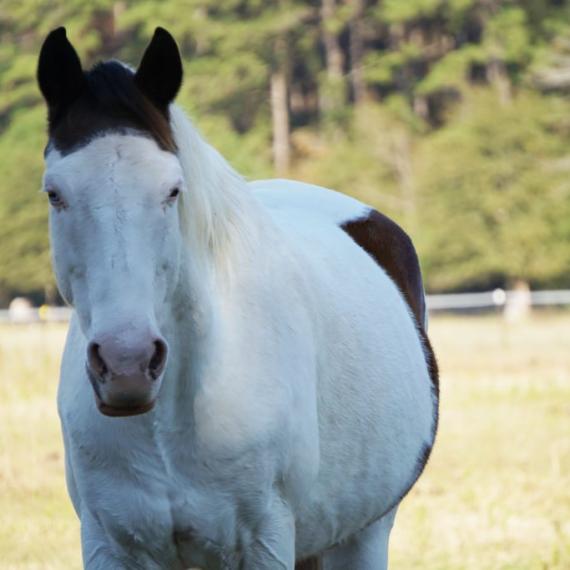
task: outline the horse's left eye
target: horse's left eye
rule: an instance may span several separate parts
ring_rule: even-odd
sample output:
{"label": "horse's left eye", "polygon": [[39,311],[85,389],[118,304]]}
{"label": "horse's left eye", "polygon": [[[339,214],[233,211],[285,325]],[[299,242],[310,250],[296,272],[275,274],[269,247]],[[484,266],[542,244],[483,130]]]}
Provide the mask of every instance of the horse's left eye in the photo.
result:
{"label": "horse's left eye", "polygon": [[169,198],[170,200],[174,200],[179,195],[180,191],[180,190],[177,186],[170,191]]}

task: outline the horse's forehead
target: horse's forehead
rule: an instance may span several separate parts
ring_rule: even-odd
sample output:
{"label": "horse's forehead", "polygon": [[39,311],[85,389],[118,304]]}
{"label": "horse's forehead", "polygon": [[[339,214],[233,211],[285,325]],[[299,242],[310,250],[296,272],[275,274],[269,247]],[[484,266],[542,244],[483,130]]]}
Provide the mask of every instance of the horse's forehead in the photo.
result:
{"label": "horse's forehead", "polygon": [[119,183],[121,178],[133,180],[139,179],[142,183],[150,177],[157,182],[161,180],[180,176],[180,167],[175,155],[159,148],[155,141],[151,138],[143,135],[131,134],[109,134],[94,139],[87,144],[68,154],[63,154],[53,148],[46,153],[47,178],[65,178],[68,184],[73,184],[74,180],[84,183],[91,181],[101,184],[101,180],[110,180],[111,175],[120,178],[113,181]]}

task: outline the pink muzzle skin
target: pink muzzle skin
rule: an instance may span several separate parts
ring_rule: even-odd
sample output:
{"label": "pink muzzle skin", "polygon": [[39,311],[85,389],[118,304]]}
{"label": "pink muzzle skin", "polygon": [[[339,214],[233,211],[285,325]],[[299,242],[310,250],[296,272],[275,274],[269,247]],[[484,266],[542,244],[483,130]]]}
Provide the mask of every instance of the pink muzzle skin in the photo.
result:
{"label": "pink muzzle skin", "polygon": [[88,346],[86,368],[95,393],[97,406],[100,412],[107,416],[118,417],[137,415],[147,412],[153,408],[160,383],[159,380],[166,364],[168,349],[166,342],[160,337],[150,335],[142,339],[129,338],[129,342],[116,338],[104,337],[91,341]]}

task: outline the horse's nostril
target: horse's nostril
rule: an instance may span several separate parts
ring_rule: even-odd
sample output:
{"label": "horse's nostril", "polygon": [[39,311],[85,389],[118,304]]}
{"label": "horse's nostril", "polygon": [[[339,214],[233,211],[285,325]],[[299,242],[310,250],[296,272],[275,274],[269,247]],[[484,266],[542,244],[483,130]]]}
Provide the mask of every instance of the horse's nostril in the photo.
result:
{"label": "horse's nostril", "polygon": [[161,373],[164,367],[166,359],[167,351],[167,347],[164,341],[158,339],[154,341],[154,352],[149,363],[149,370],[152,377],[156,379]]}
{"label": "horse's nostril", "polygon": [[94,342],[90,342],[88,348],[88,361],[91,368],[98,376],[102,377],[108,372],[108,368],[105,362],[100,353],[100,345]]}

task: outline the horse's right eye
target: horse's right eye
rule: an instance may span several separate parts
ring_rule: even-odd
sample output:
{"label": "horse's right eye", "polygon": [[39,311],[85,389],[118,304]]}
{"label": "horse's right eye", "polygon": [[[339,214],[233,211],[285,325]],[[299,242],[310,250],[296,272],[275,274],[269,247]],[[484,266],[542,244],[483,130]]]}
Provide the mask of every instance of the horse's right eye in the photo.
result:
{"label": "horse's right eye", "polygon": [[64,206],[63,200],[62,199],[58,192],[54,190],[48,190],[47,193],[50,204],[55,207],[60,208]]}

